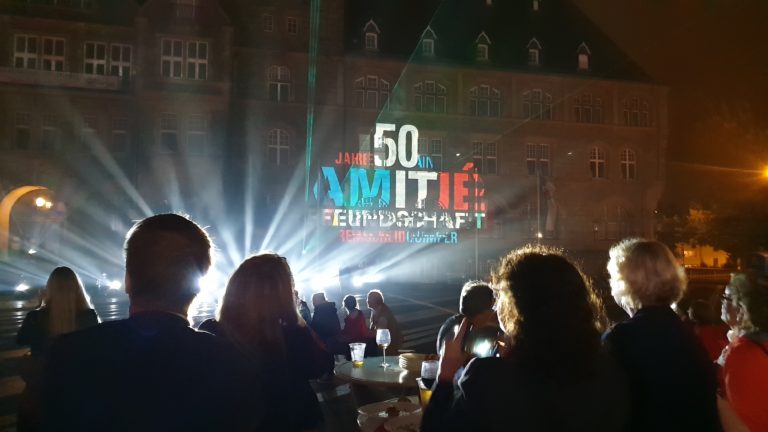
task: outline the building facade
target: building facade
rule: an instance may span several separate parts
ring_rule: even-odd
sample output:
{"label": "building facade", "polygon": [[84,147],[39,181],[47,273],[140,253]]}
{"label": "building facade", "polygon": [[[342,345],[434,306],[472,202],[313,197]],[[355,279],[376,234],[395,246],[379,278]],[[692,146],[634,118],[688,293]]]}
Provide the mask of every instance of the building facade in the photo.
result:
{"label": "building facade", "polygon": [[[412,143],[421,160],[411,171],[466,173],[469,221],[481,211],[484,224],[462,229],[454,218],[450,229],[458,232],[459,244],[409,245],[453,256],[450,276],[473,276],[507,249],[529,242],[554,244],[583,255],[602,257],[611,243],[625,236],[654,236],[654,212],[663,187],[667,126],[667,89],[651,81],[567,0],[471,1],[407,1],[207,0],[150,0],[145,2],[84,0],[0,0],[0,171],[5,191],[20,184],[44,184],[69,205],[69,223],[85,218],[117,234],[134,219],[150,212],[182,210],[213,226],[226,219],[236,237],[247,237],[245,248],[265,245],[280,250],[286,242],[320,256],[328,250],[386,247],[394,257],[403,246],[344,242],[350,230],[330,222],[328,199],[333,199],[323,167],[336,167],[344,202],[331,207],[382,207],[385,196],[378,190],[379,205],[349,202],[352,187],[366,185],[372,193],[376,157],[387,158],[376,135],[377,125],[394,125],[396,133],[408,124],[416,128],[419,138]],[[436,176],[426,194],[397,207],[404,211],[444,210]],[[367,169],[365,183],[355,184],[349,172],[356,167]],[[446,275],[446,270],[430,269],[418,274],[431,280]],[[412,189],[421,180],[402,174]],[[346,155],[361,159],[336,164]],[[394,197],[397,174],[393,170],[391,182]],[[455,200],[458,188],[444,196]]]}

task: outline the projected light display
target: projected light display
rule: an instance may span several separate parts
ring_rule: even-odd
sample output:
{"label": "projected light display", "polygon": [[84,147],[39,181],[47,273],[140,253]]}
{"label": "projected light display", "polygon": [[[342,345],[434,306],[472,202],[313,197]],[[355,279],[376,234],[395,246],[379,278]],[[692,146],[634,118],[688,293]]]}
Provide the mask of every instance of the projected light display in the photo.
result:
{"label": "projected light display", "polygon": [[414,125],[404,125],[399,128],[394,124],[377,123],[373,139],[373,151],[340,152],[330,166],[322,166],[312,191],[321,224],[338,230],[339,239],[343,242],[378,243],[417,243],[458,244],[461,231],[478,230],[484,228],[486,215],[485,192],[481,177],[476,173],[472,162],[459,162],[456,171],[434,171],[431,156],[419,154],[418,143],[419,131]]}

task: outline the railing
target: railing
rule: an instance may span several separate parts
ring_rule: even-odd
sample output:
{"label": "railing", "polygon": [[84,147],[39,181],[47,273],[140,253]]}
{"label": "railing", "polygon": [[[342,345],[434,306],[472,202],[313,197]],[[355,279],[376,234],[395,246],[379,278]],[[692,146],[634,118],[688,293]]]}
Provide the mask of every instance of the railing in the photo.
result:
{"label": "railing", "polygon": [[730,281],[730,276],[731,270],[719,268],[689,267],[684,268],[687,276],[690,281],[723,282],[721,283],[726,283]]}
{"label": "railing", "polygon": [[124,87],[123,84],[124,79],[117,76],[109,76],[67,72],[59,72],[29,69],[21,69],[5,67],[0,67],[0,83],[61,87],[80,88],[102,90],[119,90]]}

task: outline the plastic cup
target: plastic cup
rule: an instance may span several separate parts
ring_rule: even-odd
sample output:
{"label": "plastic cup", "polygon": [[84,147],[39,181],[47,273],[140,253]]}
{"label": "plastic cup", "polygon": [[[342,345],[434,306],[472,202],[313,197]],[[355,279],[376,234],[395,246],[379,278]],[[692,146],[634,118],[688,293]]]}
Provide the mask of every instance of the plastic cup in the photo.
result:
{"label": "plastic cup", "polygon": [[437,360],[424,360],[421,365],[421,378],[433,380],[437,378],[439,363]]}
{"label": "plastic cup", "polygon": [[417,378],[417,381],[419,389],[419,398],[421,407],[424,408],[428,405],[431,398],[432,392],[432,384],[434,384],[434,379]]}
{"label": "plastic cup", "polygon": [[354,367],[362,367],[364,362],[364,356],[366,345],[365,343],[350,343],[349,345],[350,349],[351,357]]}

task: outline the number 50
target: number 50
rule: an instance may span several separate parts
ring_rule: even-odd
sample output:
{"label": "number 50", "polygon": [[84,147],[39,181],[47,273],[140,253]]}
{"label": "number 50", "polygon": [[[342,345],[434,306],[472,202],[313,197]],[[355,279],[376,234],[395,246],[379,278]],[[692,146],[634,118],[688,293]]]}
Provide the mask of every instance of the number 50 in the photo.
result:
{"label": "number 50", "polygon": [[[397,143],[393,138],[385,136],[385,132],[396,132],[396,124],[377,123],[374,138],[374,149],[385,148],[386,158],[382,159],[378,152],[374,152],[374,162],[375,166],[380,166],[389,167],[394,165],[397,159],[404,168],[412,168],[416,166],[418,162],[418,129],[412,125],[405,125],[400,128]],[[410,152],[407,151],[409,142],[408,137],[410,133]],[[408,153],[411,153],[409,158]]]}

